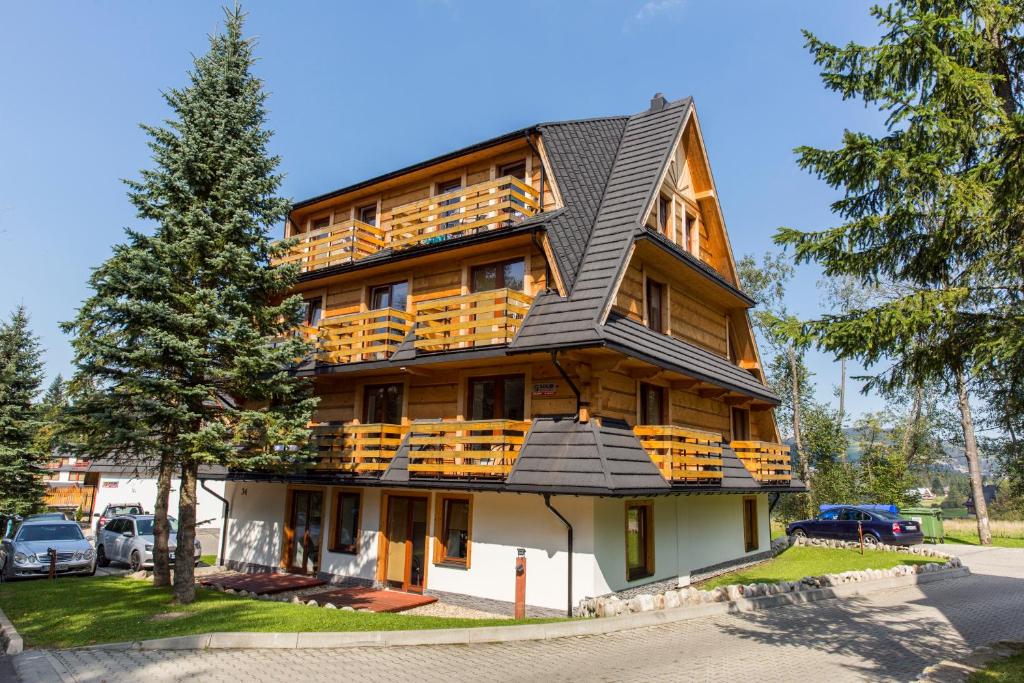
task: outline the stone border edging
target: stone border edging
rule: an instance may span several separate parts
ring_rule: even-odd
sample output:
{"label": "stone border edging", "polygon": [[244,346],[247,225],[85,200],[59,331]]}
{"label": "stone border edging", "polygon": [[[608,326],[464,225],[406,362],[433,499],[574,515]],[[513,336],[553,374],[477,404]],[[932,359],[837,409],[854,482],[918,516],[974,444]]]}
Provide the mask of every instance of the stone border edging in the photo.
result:
{"label": "stone border edging", "polygon": [[6,654],[10,656],[21,653],[24,649],[23,640],[16,630],[14,626],[1,609],[0,612],[0,643],[4,646]]}
{"label": "stone border edging", "polygon": [[968,681],[972,674],[982,670],[989,664],[1024,653],[1024,642],[1003,640],[990,645],[976,648],[967,656],[956,660],[944,660],[935,665],[926,668],[914,683],[952,683],[958,681]]}
{"label": "stone border edging", "polygon": [[543,624],[395,631],[266,633],[216,633],[86,646],[74,649],[105,650],[263,649],[347,648],[352,647],[389,647],[419,645],[494,643],[546,639],[601,634],[725,614],[751,612],[789,605],[797,605],[831,599],[861,596],[872,592],[967,576],[971,573],[965,566],[916,575],[892,577],[877,580],[753,598],[740,598],[732,602],[710,603],[664,610],[633,613],[599,619],[584,619]]}

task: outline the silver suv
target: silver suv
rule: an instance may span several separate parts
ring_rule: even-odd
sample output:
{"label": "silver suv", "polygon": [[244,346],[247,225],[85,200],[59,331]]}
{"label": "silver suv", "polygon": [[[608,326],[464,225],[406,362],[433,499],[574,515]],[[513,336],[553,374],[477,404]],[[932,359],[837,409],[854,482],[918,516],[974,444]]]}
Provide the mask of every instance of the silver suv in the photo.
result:
{"label": "silver suv", "polygon": [[[109,520],[96,536],[96,552],[98,565],[105,568],[112,561],[127,563],[133,571],[153,567],[154,515],[122,515]],[[169,558],[172,563],[175,558],[175,553],[177,524],[174,518],[170,516]],[[200,542],[195,539],[195,558],[198,565],[201,552]]]}

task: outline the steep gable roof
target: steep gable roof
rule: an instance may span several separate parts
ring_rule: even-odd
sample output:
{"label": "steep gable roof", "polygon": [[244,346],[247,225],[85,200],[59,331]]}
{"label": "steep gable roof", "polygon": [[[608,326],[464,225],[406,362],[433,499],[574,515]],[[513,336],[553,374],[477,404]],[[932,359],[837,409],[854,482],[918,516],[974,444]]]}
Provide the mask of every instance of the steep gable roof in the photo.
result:
{"label": "steep gable roof", "polygon": [[570,294],[564,298],[548,294],[537,299],[511,347],[516,351],[526,351],[555,346],[591,343],[601,341],[600,318],[626,264],[636,228],[642,224],[645,212],[683,124],[691,108],[692,100],[687,98],[672,103],[659,111],[648,111],[632,116],[627,121],[579,269]]}

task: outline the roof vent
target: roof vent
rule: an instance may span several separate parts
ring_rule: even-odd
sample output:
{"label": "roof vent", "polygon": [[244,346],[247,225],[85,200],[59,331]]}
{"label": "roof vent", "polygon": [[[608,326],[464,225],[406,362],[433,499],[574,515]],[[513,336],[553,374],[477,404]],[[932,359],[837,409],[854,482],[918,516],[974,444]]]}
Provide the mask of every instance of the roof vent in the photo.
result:
{"label": "roof vent", "polygon": [[662,93],[658,92],[651,98],[649,112],[658,112],[663,110],[668,104],[667,100]]}

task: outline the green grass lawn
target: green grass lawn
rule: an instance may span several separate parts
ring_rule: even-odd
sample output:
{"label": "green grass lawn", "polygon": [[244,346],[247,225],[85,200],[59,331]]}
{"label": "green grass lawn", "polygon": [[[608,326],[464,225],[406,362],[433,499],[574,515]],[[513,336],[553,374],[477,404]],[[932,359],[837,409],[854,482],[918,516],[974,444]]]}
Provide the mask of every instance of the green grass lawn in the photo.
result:
{"label": "green grass lawn", "polygon": [[863,556],[858,550],[811,547],[793,547],[773,559],[758,565],[724,574],[697,584],[699,588],[707,590],[720,586],[733,584],[768,583],[798,580],[805,577],[867,569],[886,569],[902,564],[922,564],[939,561],[937,559],[898,553],[866,550]]}
{"label": "green grass lawn", "polygon": [[969,683],[1017,683],[1024,680],[1024,653],[989,664],[981,671],[973,673],[969,678]]}
{"label": "green grass lawn", "polygon": [[187,606],[170,605],[170,590],[154,588],[150,582],[112,576],[89,578],[63,578],[56,581],[34,580],[0,584],[0,607],[12,621],[28,647],[63,648],[103,643],[217,632],[270,632],[402,630],[504,625],[553,621],[558,619],[515,621],[508,619],[464,619],[334,610],[250,599],[207,590],[197,590],[197,601]]}
{"label": "green grass lawn", "polygon": [[213,566],[216,562],[216,554],[211,554],[209,555],[202,555],[199,560],[206,565]]}
{"label": "green grass lawn", "polygon": [[[954,544],[981,545],[978,533],[968,534],[960,532],[956,535],[946,535],[944,542]],[[1001,547],[1018,548],[1024,548],[1024,539],[1018,538],[997,537],[993,536],[992,545]]]}

